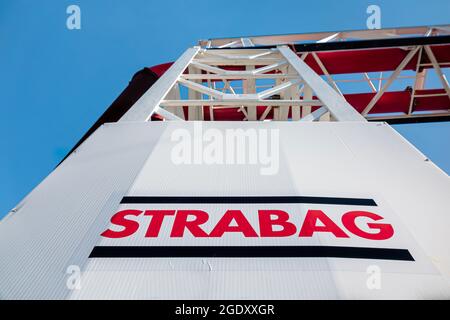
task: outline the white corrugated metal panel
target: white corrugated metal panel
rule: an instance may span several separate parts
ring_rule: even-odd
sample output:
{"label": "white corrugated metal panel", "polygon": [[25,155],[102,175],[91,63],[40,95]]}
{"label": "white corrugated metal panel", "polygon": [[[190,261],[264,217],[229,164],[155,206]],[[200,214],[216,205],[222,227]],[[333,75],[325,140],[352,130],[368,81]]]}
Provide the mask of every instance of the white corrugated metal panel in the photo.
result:
{"label": "white corrugated metal panel", "polygon": [[115,210],[123,194],[127,192],[130,186],[159,137],[161,130],[139,126],[107,125],[103,126],[58,168],[54,171],[26,198],[17,212],[8,215],[0,222],[0,298],[65,298],[69,292],[66,285],[67,278],[66,269],[71,264],[82,266],[86,262],[86,258],[98,238],[95,231],[102,228],[111,211]]}
{"label": "white corrugated metal panel", "polygon": [[[254,299],[351,298],[450,298],[450,270],[448,196],[450,189],[450,178],[387,125],[375,123],[215,122],[154,122],[147,123],[110,124],[101,129],[27,197],[22,208],[0,223],[0,294],[2,298],[73,298],[219,299],[232,298]],[[137,231],[127,237],[112,239],[99,235],[107,229],[120,231],[120,227],[109,221],[116,212],[127,209],[142,210],[203,210],[209,214],[209,220],[201,226],[209,234],[226,210],[241,210],[252,227],[259,232],[258,210],[282,210],[289,213],[292,222],[299,230],[307,210],[322,210],[339,226],[349,234],[340,221],[342,214],[349,211],[372,211],[382,216],[396,231],[390,239],[376,241],[355,236],[340,238],[326,232],[307,237],[292,236],[286,237],[245,237],[241,232],[229,232],[217,237],[195,237],[188,231],[181,237],[171,237],[174,216],[166,216],[157,237],[145,237],[151,218],[143,215],[127,218],[139,223]],[[262,246],[326,246],[407,249],[415,261],[379,259],[280,257],[172,257],[156,258],[132,257],[122,258],[88,257],[94,247],[124,247],[143,248],[190,246],[194,248],[213,246],[223,247]],[[207,131],[226,135],[227,130],[240,128],[269,133],[279,130],[279,158],[273,175],[262,173],[269,164],[208,164],[194,155],[202,153],[195,146]],[[377,206],[312,203],[215,203],[119,203],[123,196],[153,198],[161,196],[221,197],[225,196],[252,197],[302,196],[373,199]],[[174,138],[182,129],[193,136],[193,164],[177,164],[173,162]],[[69,291],[66,287],[67,269],[71,264],[81,267],[81,289]],[[368,289],[368,269],[374,266],[381,271],[381,288]]]}

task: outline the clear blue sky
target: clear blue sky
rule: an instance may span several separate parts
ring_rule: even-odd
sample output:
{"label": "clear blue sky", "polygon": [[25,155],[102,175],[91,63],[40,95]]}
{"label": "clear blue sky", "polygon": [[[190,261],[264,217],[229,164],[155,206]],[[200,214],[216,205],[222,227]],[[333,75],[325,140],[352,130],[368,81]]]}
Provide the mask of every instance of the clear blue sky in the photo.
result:
{"label": "clear blue sky", "polygon": [[[86,0],[82,1],[46,0],[34,1],[0,0],[0,106],[1,110],[0,143],[0,219],[46,176],[125,87],[133,74],[143,67],[174,60],[189,46],[195,44],[198,39],[211,37],[358,29],[366,28],[366,9],[369,4],[378,4],[382,11],[382,27],[407,26],[450,23],[450,0],[358,1],[298,1],[233,0],[221,1],[178,1],[168,0],[152,1]],[[435,124],[428,124],[395,126],[399,131],[446,172],[450,173],[450,123]],[[66,8],[71,4],[80,5],[81,11],[82,29],[70,31],[66,27]]]}

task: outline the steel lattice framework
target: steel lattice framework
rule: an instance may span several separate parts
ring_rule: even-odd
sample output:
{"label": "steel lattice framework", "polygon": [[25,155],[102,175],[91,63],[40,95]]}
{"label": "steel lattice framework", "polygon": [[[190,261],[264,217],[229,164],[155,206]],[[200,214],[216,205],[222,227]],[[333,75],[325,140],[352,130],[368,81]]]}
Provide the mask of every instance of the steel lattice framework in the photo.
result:
{"label": "steel lattice framework", "polygon": [[[121,121],[162,120],[212,120],[339,121],[349,121],[382,120],[390,122],[407,122],[448,120],[450,113],[450,89],[444,70],[450,66],[450,25],[440,26],[300,34],[216,39],[199,41],[199,46],[190,48],[174,63],[151,68],[162,76],[122,117]],[[443,87],[430,89],[425,88],[425,80],[429,72],[434,72]],[[356,86],[366,84],[366,91],[354,93],[351,89],[352,85]],[[408,84],[400,91],[390,90],[396,82]],[[344,86],[350,86],[350,90],[343,90]],[[341,79],[349,74],[351,78]]]}
{"label": "steel lattice framework", "polygon": [[[87,132],[61,163],[0,222],[0,299],[7,299],[339,299],[449,299],[450,291],[449,176],[385,122],[441,121],[450,119],[450,91],[444,69],[450,67],[450,26],[410,28],[218,39],[203,41],[185,51],[177,61],[141,70],[134,75],[128,86]],[[368,284],[375,272],[383,279],[377,290]],[[428,88],[425,80],[434,73],[440,88]]]}

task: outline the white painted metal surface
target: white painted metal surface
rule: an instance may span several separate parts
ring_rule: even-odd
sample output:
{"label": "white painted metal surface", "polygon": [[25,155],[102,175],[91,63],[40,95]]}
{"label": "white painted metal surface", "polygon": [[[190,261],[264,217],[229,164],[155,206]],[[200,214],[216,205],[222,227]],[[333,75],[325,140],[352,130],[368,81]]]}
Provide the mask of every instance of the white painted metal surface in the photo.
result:
{"label": "white painted metal surface", "polygon": [[335,119],[342,121],[366,121],[350,104],[346,102],[344,98],[333,89],[319,76],[287,46],[281,46],[279,49],[281,53],[289,62],[306,83],[316,94],[328,109]]}
{"label": "white painted metal surface", "polygon": [[[383,298],[450,298],[450,269],[448,197],[450,190],[450,178],[386,124],[380,123],[348,122],[202,122],[122,122],[103,126],[30,194],[16,210],[0,222],[0,298],[67,299],[116,298],[173,299],[222,299]],[[226,209],[241,209],[257,231],[256,210],[275,209],[289,211],[298,226],[307,209],[322,209],[340,225],[339,218],[343,211],[364,209],[358,206],[348,206],[301,204],[157,204],[119,204],[123,196],[307,196],[365,198],[374,199],[378,205],[375,209],[395,230],[395,237],[378,242],[352,236],[345,239],[319,234],[309,238],[295,237],[278,238],[246,237],[239,233],[213,238],[195,238],[187,232],[182,238],[170,238],[171,219],[166,219],[157,238],[145,238],[143,234],[150,221],[139,218],[139,231],[131,237],[113,240],[100,235],[111,226],[110,219],[118,211],[124,209],[200,209],[210,213],[211,220],[204,228],[209,230]],[[178,258],[89,258],[94,246],[141,246],[232,245],[237,246],[258,245],[326,245],[401,248],[409,250],[415,261],[398,261],[379,259],[329,258],[217,258],[210,257]],[[174,144],[173,134],[183,129],[195,136],[196,124],[204,132],[210,128],[224,134],[231,129],[279,131],[279,170],[272,174],[261,174],[261,168],[268,165],[250,164],[176,164],[171,160]],[[369,269],[374,266],[381,270],[381,285],[379,289],[370,289],[367,285]],[[69,266],[80,266],[80,288],[70,290],[66,284],[74,278],[67,271]]]}

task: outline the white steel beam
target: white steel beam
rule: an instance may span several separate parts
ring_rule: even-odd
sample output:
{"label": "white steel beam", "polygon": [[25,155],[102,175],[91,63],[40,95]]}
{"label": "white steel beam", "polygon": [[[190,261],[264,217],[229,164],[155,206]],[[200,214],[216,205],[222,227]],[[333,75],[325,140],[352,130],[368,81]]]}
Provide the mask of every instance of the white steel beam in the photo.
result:
{"label": "white steel beam", "polygon": [[[288,43],[294,43],[304,41],[311,41],[320,42],[331,41],[338,37],[345,40],[358,38],[361,39],[376,39],[388,37],[390,38],[394,38],[407,35],[412,36],[423,36],[431,27],[434,31],[432,36],[450,34],[450,25],[437,25],[435,26],[430,26],[408,27],[383,29],[359,30],[339,32],[337,37],[335,32],[320,32],[301,34],[285,34],[265,36],[253,36],[249,38],[254,45],[276,45]],[[213,47],[221,47],[230,46],[230,42],[232,43],[241,44],[240,38],[215,38],[217,39],[202,40],[198,41],[201,46],[207,46],[209,41]]]}
{"label": "white steel beam", "polygon": [[[303,90],[303,99],[306,100],[312,100],[313,96],[312,90],[311,89],[308,85],[304,85]],[[302,105],[301,108],[301,112],[303,117],[311,113],[311,106],[307,105]]]}
{"label": "white steel beam", "polygon": [[159,106],[157,106],[155,111],[153,112],[157,114],[158,114],[164,118],[164,119],[169,120],[173,120],[180,121],[185,120],[170,112],[164,109]]}
{"label": "white steel beam", "polygon": [[199,61],[193,61],[191,64],[191,65],[196,67],[199,69],[210,72],[215,74],[224,73],[225,70],[224,69],[209,65],[200,62],[201,60]]}
{"label": "white steel beam", "polygon": [[286,61],[276,61],[275,63],[268,65],[255,69],[253,65],[248,65],[253,67],[245,71],[230,70],[226,70],[218,67],[203,63],[201,59],[197,60],[192,62],[191,65],[195,66],[200,69],[216,74],[211,76],[225,75],[232,76],[230,75],[243,77],[246,76],[250,76],[261,75],[268,72],[278,69],[283,66],[286,65]]}
{"label": "white steel beam", "polygon": [[[246,94],[256,94],[256,82],[255,78],[250,78],[252,79],[245,79],[243,82],[243,92]],[[252,121],[256,121],[257,119],[257,106],[247,106],[246,114],[247,120]],[[253,72],[255,68],[254,66],[247,66],[246,69],[248,71]]]}
{"label": "white steel beam", "polygon": [[241,65],[268,65],[273,64],[279,62],[280,58],[266,58],[244,59],[240,58],[232,59],[224,59],[220,57],[209,57],[205,58],[202,58],[194,61],[206,64],[218,66]]}
{"label": "white steel beam", "polygon": [[366,107],[363,111],[362,113],[364,116],[368,114],[372,109],[384,93],[390,86],[404,68],[414,56],[418,51],[420,48],[420,46],[415,47],[417,48],[411,50],[406,56],[389,78],[386,82],[381,90],[379,90]]}
{"label": "white steel beam", "polygon": [[436,110],[438,111],[433,111],[424,113],[407,115],[407,114],[400,115],[380,116],[368,116],[367,120],[374,121],[387,121],[397,119],[419,119],[425,117],[450,117],[450,112],[447,111],[449,110]]}
{"label": "white steel beam", "polygon": [[[180,89],[178,83],[175,83],[174,85],[166,96],[166,99],[180,100],[181,99],[180,94]],[[183,111],[181,108],[173,107],[167,107],[166,110],[171,113],[180,118],[184,120],[185,118],[185,116]]]}
{"label": "white steel beam", "polygon": [[[197,100],[202,98],[202,91],[197,90],[202,88],[209,89],[213,91],[214,90],[203,86],[198,80],[191,81],[179,79],[178,83],[180,84],[184,82],[189,82],[190,85],[183,84],[188,88],[188,99],[193,100]],[[190,106],[188,109],[188,120],[195,121],[199,120],[203,120],[203,108],[198,108],[194,106]],[[188,68],[188,73],[196,73],[201,72],[191,63]]]}
{"label": "white steel beam", "polygon": [[253,47],[254,45],[250,39],[248,38],[241,38],[241,42],[243,47]]}
{"label": "white steel beam", "polygon": [[328,112],[328,109],[326,107],[322,106],[322,107],[316,110],[299,120],[301,122],[308,122],[317,121],[324,115]]}
{"label": "white steel beam", "polygon": [[253,74],[261,74],[269,72],[280,68],[281,67],[286,65],[286,62],[284,61],[280,61],[273,64],[258,68],[253,71]]}
{"label": "white steel beam", "polygon": [[450,100],[450,91],[449,84],[442,71],[437,60],[434,55],[434,54],[429,46],[424,46],[424,48],[441,82]]}
{"label": "white steel beam", "polygon": [[218,100],[162,100],[160,104],[163,107],[195,106],[232,106],[239,107],[243,105],[260,106],[289,106],[293,105],[300,106],[298,105],[307,106],[319,106],[323,105],[323,102],[319,100],[279,100],[247,99],[240,99],[237,95],[236,99]]}
{"label": "white steel beam", "polygon": [[228,74],[222,73],[224,74],[182,74],[180,78],[191,80],[218,80],[225,79],[230,80],[253,79],[296,79],[299,77],[295,75],[285,74],[252,74],[244,73]]}
{"label": "white steel beam", "polygon": [[207,50],[202,52],[206,58],[208,56],[218,57],[231,60],[238,59],[244,59],[249,60],[261,57],[270,55],[277,56],[278,52],[273,49],[256,49],[258,48],[252,49],[232,49],[229,48],[225,49],[219,49]]}
{"label": "white steel beam", "polygon": [[336,33],[335,33],[331,35],[321,39],[316,42],[318,43],[324,43],[335,40],[335,39],[339,37],[340,33],[338,32]]}
{"label": "white steel beam", "polygon": [[141,97],[122,117],[119,121],[148,121],[158,106],[161,100],[165,97],[172,87],[200,50],[200,47],[193,47],[186,50],[180,58],[162,75],[160,79],[145,92]]}
{"label": "white steel beam", "polygon": [[384,79],[383,78],[383,72],[380,72],[380,75],[378,81],[378,86],[377,91],[380,91],[382,87],[382,83]]}
{"label": "white steel beam", "polygon": [[280,46],[279,49],[281,53],[304,81],[309,86],[328,109],[336,121],[366,121],[364,117],[359,114],[348,102],[331,87],[287,46]]}
{"label": "white steel beam", "polygon": [[422,90],[424,83],[422,80],[425,75],[424,72],[419,72],[421,59],[423,52],[423,48],[422,46],[419,50],[418,57],[416,65],[415,74],[414,85],[412,89],[412,92],[408,109],[408,114],[410,115],[413,111],[413,106],[415,98],[415,93],[418,88]]}
{"label": "white steel beam", "polygon": [[[209,106],[209,113],[210,121],[214,121],[214,110],[213,106]],[[212,82],[211,79],[208,79],[207,82],[209,88],[214,89],[215,89],[215,83]],[[182,111],[183,111],[183,108],[175,108]],[[210,97],[211,100],[214,98]],[[206,73],[209,74],[209,72]]]}
{"label": "white steel beam", "polygon": [[300,81],[299,79],[295,79],[285,82],[281,83],[273,87],[258,93],[258,95],[260,99],[264,99],[274,95],[285,90],[294,85],[298,84]]}
{"label": "white steel beam", "polygon": [[319,58],[315,52],[312,52],[313,57],[317,63],[328,80],[328,81],[339,94],[342,95],[342,93],[340,89],[338,87],[325,67],[322,62]]}
{"label": "white steel beam", "polygon": [[272,109],[272,106],[268,106],[264,111],[259,120],[261,121],[265,120],[267,116]]}
{"label": "white steel beam", "polygon": [[364,73],[364,77],[367,82],[369,85],[372,91],[373,92],[377,92],[377,90],[375,86],[367,73]]}
{"label": "white steel beam", "polygon": [[237,44],[239,42],[237,41],[232,41],[223,45],[219,46],[219,48],[224,48],[231,47]]}
{"label": "white steel beam", "polygon": [[180,78],[178,82],[189,88],[198,92],[201,93],[211,96],[215,98],[222,99],[224,96],[224,94],[218,90],[212,89],[201,84],[193,82],[192,81],[181,78]]}
{"label": "white steel beam", "polygon": [[[296,80],[290,80],[295,82],[294,84],[289,87],[289,89],[281,91],[280,94],[280,99],[285,100],[290,100],[294,99],[293,94],[294,91],[298,91],[299,85],[298,87],[299,79]],[[278,113],[279,120],[283,121],[287,121],[289,117],[289,112],[291,108],[287,107],[289,108],[278,108]],[[284,67],[283,68],[282,72],[287,73],[288,71],[288,66]],[[281,85],[281,79],[276,79],[276,84],[278,81]]]}
{"label": "white steel beam", "polygon": [[[291,100],[298,99],[299,99],[301,95],[303,92],[305,86],[303,85],[299,87],[297,86],[291,87],[290,92],[290,96]],[[301,116],[301,107],[299,106],[292,106],[291,109],[291,117],[293,121],[297,121],[300,120]],[[288,66],[287,69],[287,73],[291,75],[292,76],[294,76],[295,72],[295,70],[293,70],[292,66]]]}

